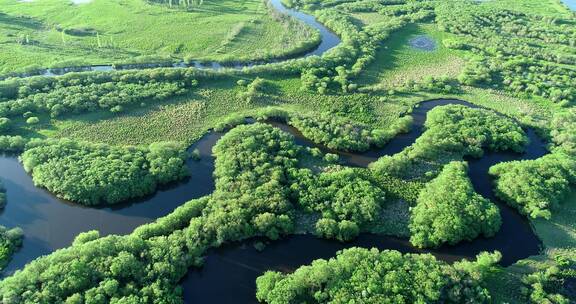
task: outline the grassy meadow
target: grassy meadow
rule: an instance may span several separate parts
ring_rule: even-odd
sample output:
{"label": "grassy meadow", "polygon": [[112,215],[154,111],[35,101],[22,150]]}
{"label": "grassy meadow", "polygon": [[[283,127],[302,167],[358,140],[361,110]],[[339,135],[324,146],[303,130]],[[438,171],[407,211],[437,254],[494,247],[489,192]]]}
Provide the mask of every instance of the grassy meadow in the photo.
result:
{"label": "grassy meadow", "polygon": [[139,57],[156,59],[182,59],[187,58],[222,61],[263,59],[288,55],[317,37],[314,30],[298,22],[275,20],[262,0],[222,1],[205,1],[202,5],[189,10],[173,8],[140,0],[97,0],[83,4],[74,4],[68,0],[38,0],[27,2],[12,0],[0,0],[0,74],[25,71],[40,67],[52,67],[75,66],[86,64],[109,64],[115,62],[136,61]]}
{"label": "grassy meadow", "polygon": [[[419,81],[428,76],[439,77],[443,76],[456,77],[464,66],[465,62],[461,53],[447,48],[442,44],[442,40],[448,38],[449,34],[442,32],[436,28],[435,24],[410,24],[402,29],[393,33],[382,45],[377,53],[373,64],[363,72],[357,80],[359,84],[366,86],[388,87],[400,85],[410,80]],[[436,49],[432,51],[426,51],[414,48],[409,43],[410,39],[423,35],[432,38],[436,43]],[[366,22],[373,20],[379,20],[370,14],[356,14],[357,18]]]}

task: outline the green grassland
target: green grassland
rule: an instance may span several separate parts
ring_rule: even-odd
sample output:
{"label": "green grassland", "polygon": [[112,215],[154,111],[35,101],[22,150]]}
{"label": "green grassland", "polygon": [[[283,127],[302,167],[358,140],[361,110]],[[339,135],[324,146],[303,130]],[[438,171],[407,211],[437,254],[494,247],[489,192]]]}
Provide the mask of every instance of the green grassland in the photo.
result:
{"label": "green grassland", "polygon": [[188,10],[171,8],[161,5],[154,5],[142,0],[97,0],[90,3],[76,5],[67,0],[39,0],[31,2],[23,2],[12,0],[0,0],[0,74],[40,67],[76,66],[86,64],[108,64],[118,61],[132,61],[141,56],[151,56],[155,58],[191,58],[203,60],[241,60],[264,59],[286,55],[297,50],[316,36],[314,30],[297,22],[280,22],[270,15],[264,2],[259,0],[225,1],[205,1],[201,6]]}
{"label": "green grassland", "polygon": [[517,118],[528,125],[542,127],[551,115],[551,110],[537,100],[525,100],[509,96],[498,91],[474,88],[467,88],[462,93],[450,95],[421,92],[390,97],[381,93],[358,93],[343,95],[319,95],[299,90],[300,79],[295,78],[266,78],[270,88],[262,97],[248,103],[237,95],[243,89],[235,84],[235,79],[216,81],[201,85],[195,91],[167,102],[135,107],[120,113],[98,112],[80,115],[73,115],[55,119],[45,116],[40,117],[41,125],[27,126],[22,118],[19,124],[24,136],[68,137],[112,144],[146,145],[156,141],[167,140],[175,140],[190,144],[232,113],[250,116],[258,109],[270,106],[275,106],[303,113],[312,112],[329,112],[377,127],[389,127],[421,101],[438,98],[455,98],[469,101]]}
{"label": "green grassland", "polygon": [[[387,87],[401,85],[410,80],[419,81],[428,76],[437,77],[446,76],[455,77],[459,74],[465,63],[461,53],[447,48],[442,44],[442,40],[448,38],[450,35],[437,29],[434,24],[412,24],[394,33],[384,42],[376,55],[374,63],[359,76],[358,83],[365,86],[380,86]],[[425,35],[435,40],[436,44],[436,49],[432,51],[425,51],[413,48],[408,42],[412,38],[420,35]],[[374,20],[375,17],[367,14],[356,14],[360,20]]]}

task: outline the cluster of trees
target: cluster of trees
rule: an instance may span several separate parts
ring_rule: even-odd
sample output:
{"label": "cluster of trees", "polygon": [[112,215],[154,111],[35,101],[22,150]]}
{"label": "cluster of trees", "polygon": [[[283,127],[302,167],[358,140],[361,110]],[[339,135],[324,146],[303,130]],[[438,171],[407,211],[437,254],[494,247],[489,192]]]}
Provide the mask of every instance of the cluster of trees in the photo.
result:
{"label": "cluster of trees", "polygon": [[445,44],[450,47],[468,50],[475,53],[477,59],[467,66],[459,79],[463,84],[485,86],[498,86],[519,95],[531,94],[545,97],[562,104],[576,101],[576,72],[574,68],[576,57],[571,50],[576,44],[576,30],[570,24],[574,22],[574,17],[554,18],[523,13],[486,6],[480,6],[464,1],[451,1],[438,4],[436,20],[441,29],[457,35],[458,40]]}
{"label": "cluster of trees", "polygon": [[153,193],[158,185],[176,181],[185,177],[188,173],[185,163],[186,155],[184,148],[178,144],[168,142],[162,143],[154,143],[145,149],[130,147],[119,147],[63,139],[57,140],[38,141],[20,156],[26,171],[32,174],[35,185],[44,187],[62,198],[87,205],[112,204],[132,198],[140,197]]}
{"label": "cluster of trees", "polygon": [[12,123],[10,119],[5,117],[0,117],[0,134],[6,133],[10,131],[12,127]]}
{"label": "cluster of trees", "polygon": [[457,80],[446,77],[448,76],[438,77],[426,76],[421,82],[417,82],[413,80],[409,80],[405,82],[402,86],[397,88],[399,91],[408,93],[416,91],[419,92],[426,91],[424,92],[440,93],[451,94],[456,93],[460,90],[460,85]]}
{"label": "cluster of trees", "polygon": [[487,199],[476,193],[467,175],[467,163],[455,161],[447,164],[439,175],[425,186],[419,195],[416,206],[411,209],[411,215],[409,227],[411,233],[410,242],[417,247],[437,247],[443,244],[449,244],[453,245],[463,240],[472,240],[480,235],[491,237],[498,231],[501,225],[501,219],[498,207]]}
{"label": "cluster of trees", "polygon": [[0,152],[20,152],[24,150],[26,145],[29,141],[21,136],[18,136],[0,135]]}
{"label": "cluster of trees", "polygon": [[50,113],[51,117],[56,117],[66,114],[75,114],[100,110],[104,109],[114,112],[121,112],[125,106],[130,105],[139,104],[143,102],[161,100],[187,92],[187,87],[185,83],[181,82],[153,82],[141,84],[136,83],[114,82],[107,82],[107,83],[83,85],[78,85],[56,88],[48,92],[32,94],[25,97],[7,101],[0,103],[0,115],[11,117],[12,116],[22,115],[27,112],[40,113]]}
{"label": "cluster of trees", "polygon": [[560,151],[568,155],[576,156],[576,133],[573,131],[576,130],[576,108],[572,108],[565,111],[555,113],[551,123],[551,137],[553,145],[552,150],[556,152]]}
{"label": "cluster of trees", "polygon": [[13,254],[22,246],[23,233],[22,229],[18,228],[9,229],[3,226],[0,226],[0,270],[4,268],[8,264]]}
{"label": "cluster of trees", "polygon": [[[339,116],[337,114],[324,112],[316,113],[298,113],[274,107],[267,107],[258,110],[252,113],[254,118],[258,121],[262,122],[273,121],[279,121],[284,122],[296,128],[307,138],[314,142],[325,146],[330,149],[342,151],[358,151],[362,152],[374,147],[383,147],[387,142],[400,133],[405,133],[409,131],[414,119],[409,115],[402,117],[386,128],[375,128],[368,125]],[[233,114],[218,122],[214,129],[219,132],[226,130],[239,125],[246,124],[248,121],[244,114]]]}
{"label": "cluster of trees", "polygon": [[495,179],[495,189],[496,195],[513,207],[517,208],[520,212],[533,218],[541,217],[549,219],[551,216],[551,211],[566,198],[575,184],[576,186],[576,158],[563,153],[553,153],[534,160],[526,160],[501,163],[491,167],[489,172]]}
{"label": "cluster of trees", "polygon": [[397,251],[385,250],[380,252],[376,249],[352,248],[338,252],[337,257],[326,260],[314,260],[311,265],[301,267],[291,274],[269,271],[257,279],[257,300],[267,303],[380,303],[490,303],[491,297],[485,286],[484,279],[494,265],[501,258],[499,253],[481,253],[474,262],[464,260],[450,265],[435,258],[429,254],[403,254]]}
{"label": "cluster of trees", "polygon": [[222,77],[222,75],[213,71],[190,69],[158,68],[154,69],[132,70],[108,72],[93,72],[71,73],[55,77],[49,77],[39,76],[24,78],[10,78],[6,80],[0,81],[0,100],[21,99],[39,93],[48,93],[53,90],[65,87],[83,86],[87,86],[95,84],[116,83],[135,84],[143,85],[149,83],[163,82],[161,83],[179,82],[192,86],[197,85],[197,78],[204,78],[211,79]]}
{"label": "cluster of trees", "polygon": [[92,231],[79,235],[71,246],[31,262],[20,272],[0,282],[0,298],[3,303],[63,303],[70,304],[93,303],[116,303],[120,304],[155,303],[182,303],[180,289],[176,287],[179,279],[184,276],[188,267],[198,259],[198,252],[184,250],[183,239],[177,234],[146,239],[141,238],[135,235],[100,238],[98,232]]}
{"label": "cluster of trees", "polygon": [[324,172],[317,176],[310,173],[300,177],[297,184],[292,185],[292,189],[296,189],[299,205],[307,212],[320,213],[321,217],[316,224],[316,231],[318,235],[327,238],[333,238],[343,241],[348,241],[356,237],[362,228],[376,220],[385,201],[385,193],[361,170],[348,168]]}
{"label": "cluster of trees", "polygon": [[294,206],[290,199],[291,193],[289,187],[299,170],[297,167],[300,148],[295,144],[292,136],[271,126],[259,123],[236,127],[223,136],[213,148],[213,153],[216,157],[214,174],[216,181],[216,189],[211,196],[203,217],[192,219],[186,238],[189,243],[205,246],[216,246],[226,241],[239,240],[254,236],[266,236],[275,240],[281,235],[293,231],[293,218],[292,213]]}
{"label": "cluster of trees", "polygon": [[353,122],[347,119],[326,113],[312,115],[298,114],[292,114],[289,119],[288,123],[298,129],[305,136],[315,142],[326,146],[331,149],[346,151],[365,151],[372,147],[376,146],[380,147],[387,143],[389,140],[399,133],[408,131],[410,127],[412,120],[411,116],[406,116],[402,118],[395,124],[386,129],[375,129],[363,124]]}
{"label": "cluster of trees", "polygon": [[[387,38],[393,32],[413,22],[429,20],[433,15],[430,4],[400,4],[397,10],[389,13],[387,20],[363,27],[356,22],[349,13],[357,11],[365,11],[364,7],[345,6],[336,5],[338,1],[330,3],[320,3],[319,1],[295,0],[287,3],[292,6],[306,7],[312,11],[320,22],[324,24],[340,36],[342,40],[340,44],[320,58],[307,60],[301,67],[302,88],[309,90],[316,91],[323,94],[333,90],[339,90],[346,92],[357,90],[357,85],[352,80],[374,60],[377,49],[381,46],[381,42]],[[382,3],[377,6],[385,10],[386,4]]]}
{"label": "cluster of trees", "polygon": [[246,84],[245,80],[240,80],[236,83],[241,86],[246,86],[246,90],[238,93],[238,97],[248,102],[253,102],[257,98],[262,96],[265,90],[267,83],[263,78],[257,77],[252,81],[248,84]]}
{"label": "cluster of trees", "polygon": [[576,133],[576,110],[569,109],[555,114],[550,125],[551,145],[549,149],[553,152],[538,159],[500,163],[490,168],[489,172],[495,179],[495,191],[496,195],[513,207],[517,208],[520,212],[533,218],[541,217],[549,220],[555,207],[562,203],[576,184]]}
{"label": "cluster of trees", "polygon": [[401,152],[392,156],[385,156],[372,164],[372,168],[377,171],[395,176],[404,176],[408,173],[413,172],[418,164],[445,158],[450,155],[457,156],[464,156],[481,157],[484,149],[495,151],[511,150],[518,152],[523,151],[528,139],[523,129],[511,119],[499,115],[489,110],[471,108],[460,105],[448,105],[434,108],[428,112],[425,124],[426,131],[416,140],[414,144]]}
{"label": "cluster of trees", "polygon": [[552,264],[545,269],[536,271],[525,275],[522,279],[526,296],[527,303],[536,304],[546,303],[547,304],[567,304],[572,303],[572,299],[565,295],[570,293],[567,281],[576,279],[576,261],[572,253],[556,252],[553,256]]}

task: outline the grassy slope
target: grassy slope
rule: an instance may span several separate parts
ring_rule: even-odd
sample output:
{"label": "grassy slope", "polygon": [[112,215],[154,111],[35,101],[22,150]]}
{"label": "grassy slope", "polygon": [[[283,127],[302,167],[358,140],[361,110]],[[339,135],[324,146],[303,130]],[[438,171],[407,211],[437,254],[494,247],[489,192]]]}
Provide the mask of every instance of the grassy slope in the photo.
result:
{"label": "grassy slope", "polygon": [[[272,18],[261,0],[221,1],[207,1],[200,7],[188,12],[183,10],[173,9],[158,5],[149,5],[143,0],[96,0],[89,4],[75,5],[66,0],[39,0],[29,3],[25,3],[12,0],[0,0],[0,73],[18,70],[30,65],[51,66],[63,61],[67,62],[108,63],[112,61],[142,55],[174,56],[180,58],[188,56],[195,58],[223,60],[232,56],[237,59],[245,57],[250,58],[261,58],[268,52],[284,52],[309,38],[306,33],[290,29],[286,29]],[[97,39],[94,35],[80,36],[62,35],[58,28],[71,29],[92,28],[100,34],[100,48]],[[25,40],[27,36],[31,44],[21,45],[18,40]]]}
{"label": "grassy slope", "polygon": [[[363,72],[357,81],[360,85],[369,86],[378,85],[383,86],[400,85],[409,80],[413,80],[418,81],[427,76],[449,76],[454,77],[458,75],[464,65],[464,60],[459,52],[447,49],[442,44],[442,40],[447,38],[449,35],[440,31],[432,24],[413,24],[393,33],[389,39],[385,41],[380,49],[376,54],[375,63]],[[433,51],[424,51],[415,49],[409,45],[408,41],[413,37],[420,35],[427,35],[435,39],[438,47]],[[364,14],[356,14],[363,20],[374,20],[374,16],[363,16]]]}

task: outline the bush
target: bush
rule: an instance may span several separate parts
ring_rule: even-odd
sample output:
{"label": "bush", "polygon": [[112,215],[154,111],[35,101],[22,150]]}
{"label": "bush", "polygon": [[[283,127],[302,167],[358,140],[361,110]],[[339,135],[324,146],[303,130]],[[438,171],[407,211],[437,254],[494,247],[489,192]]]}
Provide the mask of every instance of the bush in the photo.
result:
{"label": "bush", "polygon": [[3,133],[10,131],[11,127],[12,127],[12,123],[10,119],[4,117],[0,117],[0,132]]}
{"label": "bush", "polygon": [[361,299],[360,303],[490,303],[490,296],[484,285],[484,278],[499,259],[499,254],[480,253],[476,262],[461,261],[450,265],[435,258],[429,254],[403,254],[397,251],[389,250],[380,251],[376,249],[350,248],[337,253],[336,257],[329,260],[314,260],[311,265],[301,267],[291,274],[269,271],[257,278],[257,299],[262,302],[279,304],[286,303],[355,303]]}
{"label": "bush", "polygon": [[59,197],[87,205],[114,204],[132,198],[140,197],[153,193],[158,185],[181,179],[188,174],[185,164],[186,155],[183,147],[173,143],[153,143],[146,149],[115,147],[102,144],[92,144],[63,139],[40,142],[23,153],[21,157],[25,170],[32,174],[35,185],[42,186],[53,192]]}
{"label": "bush", "polygon": [[33,117],[29,117],[26,121],[27,124],[31,125],[38,124],[40,120],[39,119],[38,117],[32,116]]}
{"label": "bush", "polygon": [[498,207],[475,192],[467,174],[467,165],[463,162],[452,162],[445,166],[440,175],[426,185],[420,194],[415,207],[411,209],[411,215],[409,228],[411,233],[410,242],[417,247],[437,247],[445,243],[453,245],[463,240],[471,240],[481,235],[488,237],[492,236],[500,229],[501,219]]}
{"label": "bush", "polygon": [[555,207],[564,200],[571,190],[572,186],[576,185],[576,160],[572,157],[560,152],[547,155],[535,160],[526,160],[501,163],[491,167],[489,173],[495,178],[495,192],[497,196],[522,213],[533,218],[541,217],[549,219]]}

